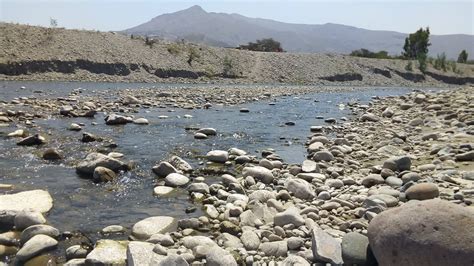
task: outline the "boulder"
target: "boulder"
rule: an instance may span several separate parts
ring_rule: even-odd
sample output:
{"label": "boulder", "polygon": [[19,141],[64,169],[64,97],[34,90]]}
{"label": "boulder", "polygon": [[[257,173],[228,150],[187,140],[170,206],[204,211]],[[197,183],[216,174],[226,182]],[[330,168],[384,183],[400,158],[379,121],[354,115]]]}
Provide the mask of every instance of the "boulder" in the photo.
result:
{"label": "boulder", "polygon": [[20,243],[23,244],[25,243],[34,236],[37,235],[46,235],[55,238],[59,237],[60,233],[59,230],[51,226],[42,224],[40,225],[33,225],[26,228],[21,234],[20,239]]}
{"label": "boulder", "polygon": [[105,167],[99,166],[95,168],[93,174],[93,180],[96,182],[108,182],[113,181],[116,177],[116,176],[115,172],[110,169],[109,169]]}
{"label": "boulder", "polygon": [[165,258],[165,256],[159,255],[153,252],[155,245],[151,243],[138,241],[132,241],[128,243],[126,252],[127,262],[127,266],[155,265],[157,265],[161,260]]}
{"label": "boulder", "polygon": [[431,199],[435,198],[439,196],[439,190],[437,185],[432,183],[420,183],[412,186],[407,189],[405,193],[406,194],[406,198],[410,200],[414,199],[415,200],[424,200]]}
{"label": "boulder", "polygon": [[342,257],[341,244],[335,239],[327,233],[320,228],[314,227],[311,232],[312,232],[312,245],[311,249],[312,249],[313,256],[316,262],[325,262],[338,265],[343,263]]}
{"label": "boulder", "polygon": [[59,242],[49,236],[40,234],[34,236],[23,245],[16,255],[16,259],[23,262],[28,260],[41,253],[44,251],[49,250],[56,247]]}
{"label": "boulder", "polygon": [[46,219],[44,217],[41,212],[35,211],[27,211],[23,210],[16,215],[14,221],[15,228],[18,230],[23,230],[28,227],[34,225],[42,224],[46,223]]}
{"label": "boulder", "polygon": [[265,242],[260,244],[259,249],[259,250],[265,254],[265,256],[282,257],[286,257],[287,255],[288,250],[287,243],[286,241],[274,241],[272,242]]}
{"label": "boulder", "polygon": [[257,180],[262,182],[266,184],[269,184],[273,182],[274,178],[273,173],[268,169],[264,167],[260,166],[255,166],[251,167],[246,167],[242,170],[242,174],[244,177],[251,176]]}
{"label": "boulder", "polygon": [[109,125],[120,125],[129,123],[133,122],[133,120],[132,118],[119,115],[113,114],[109,114],[105,119],[106,124]]}
{"label": "boulder", "polygon": [[207,153],[206,157],[209,161],[217,163],[224,163],[228,160],[229,156],[229,155],[227,151],[219,150],[212,150]]}
{"label": "boulder", "polygon": [[145,240],[155,234],[160,233],[164,233],[168,232],[173,231],[177,228],[177,222],[175,218],[167,216],[153,216],[155,217],[150,217],[140,221],[135,224],[132,229],[132,236],[139,240]]}
{"label": "boulder", "polygon": [[206,255],[206,265],[209,266],[236,266],[238,265],[236,261],[232,255],[227,251],[217,246],[210,248],[207,254]]}
{"label": "boulder", "polygon": [[35,134],[35,135],[23,138],[18,143],[17,141],[17,145],[24,146],[29,146],[40,145],[45,143],[45,138],[39,135],[40,134]]}
{"label": "boulder", "polygon": [[315,191],[312,187],[311,184],[304,180],[299,178],[292,178],[287,182],[286,187],[289,192],[293,193],[294,196],[301,199],[312,199],[316,196]]}
{"label": "boulder", "polygon": [[103,154],[99,153],[91,153],[86,156],[86,158],[76,166],[76,171],[77,173],[89,176],[93,176],[95,168],[100,166],[107,168],[115,172],[122,170],[128,170],[128,165],[118,160]]}
{"label": "boulder", "polygon": [[351,265],[357,264],[358,265],[375,265],[375,260],[371,251],[369,247],[369,242],[368,237],[361,234],[357,232],[351,232],[344,235],[341,245],[342,252],[342,256],[344,264]]}
{"label": "boulder", "polygon": [[165,177],[170,174],[172,173],[176,173],[178,172],[176,168],[171,164],[168,162],[160,162],[160,163],[152,168],[152,171],[159,177]]}
{"label": "boulder", "polygon": [[474,265],[474,241],[472,231],[474,227],[474,210],[439,199],[420,201],[410,201],[399,207],[382,212],[373,218],[368,228],[368,234],[370,245],[379,265],[404,265],[408,266],[415,265],[419,266],[428,265]]}
{"label": "boulder", "polygon": [[51,196],[47,191],[41,190],[32,190],[30,191],[21,192],[13,194],[0,195],[0,211],[6,211],[19,212],[24,210],[35,211],[43,213],[47,212],[52,208],[53,204],[53,200]]}
{"label": "boulder", "polygon": [[387,168],[393,171],[397,171],[401,172],[406,170],[410,170],[411,166],[411,161],[410,157],[406,156],[400,156],[398,157],[392,157],[386,160],[383,164],[383,168]]}
{"label": "boulder", "polygon": [[189,178],[183,175],[176,173],[172,173],[168,175],[167,175],[165,179],[165,183],[167,186],[176,187],[182,186],[186,185],[189,181]]}
{"label": "boulder", "polygon": [[297,208],[292,206],[283,212],[279,213],[274,216],[274,225],[277,226],[283,226],[288,224],[292,224],[297,227],[298,227],[304,224],[305,222],[304,218],[300,215],[300,210]]}
{"label": "boulder", "polygon": [[117,241],[105,239],[101,239],[103,240],[98,240],[94,248],[86,257],[85,261],[86,265],[99,266],[104,265],[125,266],[127,257],[127,241]]}

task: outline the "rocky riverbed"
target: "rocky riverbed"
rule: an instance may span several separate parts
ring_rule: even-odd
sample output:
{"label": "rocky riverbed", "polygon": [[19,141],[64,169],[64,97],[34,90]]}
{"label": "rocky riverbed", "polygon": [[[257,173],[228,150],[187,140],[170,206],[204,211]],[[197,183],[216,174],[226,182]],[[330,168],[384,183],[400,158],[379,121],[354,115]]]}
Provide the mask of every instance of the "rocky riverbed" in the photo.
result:
{"label": "rocky riverbed", "polygon": [[[38,125],[40,119],[69,119],[68,132],[82,132],[81,143],[96,143],[99,137],[83,131],[89,124],[71,123],[77,119],[86,119],[104,114],[101,123],[108,127],[142,126],[146,130],[150,122],[147,118],[134,115],[141,109],[152,109],[164,106],[188,110],[200,108],[211,111],[220,106],[273,99],[270,104],[284,94],[309,94],[314,88],[297,90],[241,89],[223,90],[219,93],[196,89],[169,91],[149,89],[94,92],[90,95],[74,89],[67,97],[41,97],[8,99],[2,102],[0,116],[1,124],[18,126],[1,141],[14,140],[19,147],[38,149],[43,159],[64,162],[90,183],[111,183],[128,173],[143,171],[153,176],[154,182],[149,193],[160,199],[179,190],[186,191],[189,205],[184,211],[190,215],[182,218],[171,215],[150,216],[134,221],[132,225],[110,224],[100,230],[98,238],[76,231],[64,231],[52,226],[48,214],[55,209],[54,192],[42,190],[11,191],[12,184],[0,184],[0,223],[0,255],[5,263],[33,265],[160,265],[306,265],[315,264],[352,265],[470,265],[474,263],[473,211],[474,189],[474,111],[472,86],[435,92],[417,91],[401,96],[374,97],[369,104],[349,100],[344,105],[352,114],[350,119],[343,117],[321,116],[323,122],[307,128],[306,157],[297,162],[288,162],[275,149],[264,147],[257,153],[231,145],[225,148],[210,149],[199,155],[198,164],[176,155],[158,162],[148,169],[139,169],[144,164],[128,161],[128,155],[113,150],[118,144],[106,137],[99,146],[91,146],[78,161],[64,157],[70,153],[62,149],[44,148],[52,139]],[[196,142],[214,138],[220,129],[211,126],[189,128]],[[255,110],[242,107],[236,113],[244,115]],[[284,125],[290,127],[296,123],[288,120]]]}

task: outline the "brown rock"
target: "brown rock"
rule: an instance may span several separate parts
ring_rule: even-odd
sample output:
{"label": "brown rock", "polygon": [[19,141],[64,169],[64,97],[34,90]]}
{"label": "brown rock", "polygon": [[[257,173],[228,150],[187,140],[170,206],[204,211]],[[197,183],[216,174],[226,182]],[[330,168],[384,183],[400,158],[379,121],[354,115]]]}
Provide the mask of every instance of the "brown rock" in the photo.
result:
{"label": "brown rock", "polygon": [[439,196],[439,191],[438,186],[432,183],[419,183],[421,184],[416,184],[412,186],[405,192],[406,194],[407,199],[424,200],[431,199],[435,198]]}

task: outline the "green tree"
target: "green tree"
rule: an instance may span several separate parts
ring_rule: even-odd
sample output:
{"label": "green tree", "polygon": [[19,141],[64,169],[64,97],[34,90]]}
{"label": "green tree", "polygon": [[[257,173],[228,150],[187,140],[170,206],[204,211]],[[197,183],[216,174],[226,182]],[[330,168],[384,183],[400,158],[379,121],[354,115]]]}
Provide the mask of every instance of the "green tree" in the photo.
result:
{"label": "green tree", "polygon": [[[403,56],[409,59],[414,59],[424,58],[426,59],[426,55],[428,54],[428,46],[430,46],[429,39],[430,32],[428,26],[425,30],[421,27],[417,32],[411,34],[405,39],[405,43],[403,48],[404,50]],[[421,55],[424,54],[424,56]]]}
{"label": "green tree", "polygon": [[250,42],[246,45],[241,45],[240,44],[239,49],[255,51],[270,52],[282,52],[284,51],[281,46],[281,43],[272,39],[273,38],[270,38],[266,39],[258,40],[254,43]]}
{"label": "green tree", "polygon": [[460,63],[467,63],[468,57],[468,52],[467,54],[466,50],[462,50],[458,57],[458,58],[457,62]]}

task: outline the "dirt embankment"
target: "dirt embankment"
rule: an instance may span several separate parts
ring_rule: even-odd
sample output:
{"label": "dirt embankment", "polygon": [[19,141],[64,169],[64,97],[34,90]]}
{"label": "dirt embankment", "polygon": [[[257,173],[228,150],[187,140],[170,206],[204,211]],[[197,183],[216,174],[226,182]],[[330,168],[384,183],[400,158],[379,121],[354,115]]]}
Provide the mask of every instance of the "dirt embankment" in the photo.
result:
{"label": "dirt embankment", "polygon": [[58,80],[103,81],[168,82],[191,82],[195,83],[212,82],[241,83],[279,83],[327,85],[331,84],[364,85],[434,85],[474,83],[474,66],[459,64],[457,73],[439,71],[429,67],[425,75],[418,71],[414,61],[412,71],[406,70],[407,61],[358,58],[342,55],[328,54],[278,53],[263,53],[205,46],[186,43],[173,43],[165,41],[156,41],[152,44],[146,42],[143,38],[127,36],[116,33],[58,29],[0,23],[0,80]]}

